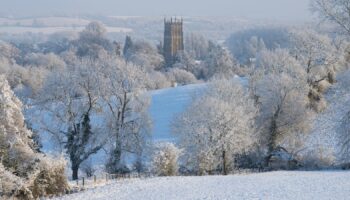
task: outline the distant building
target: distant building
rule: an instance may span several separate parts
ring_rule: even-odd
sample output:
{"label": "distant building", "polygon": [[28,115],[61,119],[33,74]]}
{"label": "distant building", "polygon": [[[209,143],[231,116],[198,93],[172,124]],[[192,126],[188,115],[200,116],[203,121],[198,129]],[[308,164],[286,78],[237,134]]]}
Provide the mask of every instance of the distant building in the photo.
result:
{"label": "distant building", "polygon": [[170,20],[164,19],[164,40],[163,53],[165,58],[166,66],[170,67],[174,64],[177,53],[184,50],[183,27],[183,21],[181,18],[180,20],[175,18],[175,19],[171,18]]}

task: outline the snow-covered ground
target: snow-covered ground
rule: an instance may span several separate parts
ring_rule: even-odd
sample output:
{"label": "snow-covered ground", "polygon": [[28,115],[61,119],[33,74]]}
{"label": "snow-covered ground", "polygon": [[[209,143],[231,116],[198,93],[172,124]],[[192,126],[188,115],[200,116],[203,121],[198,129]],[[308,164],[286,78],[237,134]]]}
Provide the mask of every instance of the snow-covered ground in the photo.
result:
{"label": "snow-covered ground", "polygon": [[241,199],[265,199],[272,200],[299,199],[297,200],[308,199],[327,200],[334,199],[341,200],[349,199],[350,193],[350,172],[346,171],[330,171],[308,172],[295,172],[281,171],[279,172],[272,172],[256,174],[220,176],[186,177],[167,177],[118,181],[115,183],[83,192],[62,197],[57,199],[66,200],[79,200],[83,199],[110,200],[116,199],[121,200],[138,200],[143,199],[162,200],[211,199]]}

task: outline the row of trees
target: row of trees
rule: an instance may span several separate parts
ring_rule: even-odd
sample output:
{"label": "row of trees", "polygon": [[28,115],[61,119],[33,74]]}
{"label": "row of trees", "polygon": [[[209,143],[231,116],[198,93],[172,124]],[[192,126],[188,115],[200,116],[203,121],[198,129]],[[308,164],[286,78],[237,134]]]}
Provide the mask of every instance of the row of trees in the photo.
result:
{"label": "row of trees", "polygon": [[126,152],[132,153],[141,156],[143,147],[149,133],[150,122],[148,116],[147,110],[149,102],[148,97],[141,94],[144,90],[143,79],[144,81],[144,72],[137,66],[118,60],[112,60],[101,62],[96,61],[92,62],[89,60],[77,66],[72,66],[67,70],[60,72],[53,73],[45,84],[41,92],[38,101],[38,106],[42,109],[38,116],[38,122],[41,126],[41,129],[54,136],[65,150],[69,156],[73,173],[72,178],[77,179],[80,165],[92,155],[95,154],[104,147],[108,146],[110,156],[107,166],[108,172],[113,173],[117,172],[120,166],[121,156]]}

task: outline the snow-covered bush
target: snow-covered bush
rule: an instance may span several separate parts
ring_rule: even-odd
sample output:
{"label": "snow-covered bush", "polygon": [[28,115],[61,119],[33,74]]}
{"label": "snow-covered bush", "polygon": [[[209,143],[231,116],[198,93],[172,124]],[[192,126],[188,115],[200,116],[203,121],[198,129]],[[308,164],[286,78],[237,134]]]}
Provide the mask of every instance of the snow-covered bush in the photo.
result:
{"label": "snow-covered bush", "polygon": [[314,109],[315,111],[319,113],[323,111],[327,108],[327,102],[323,96],[320,92],[313,88],[312,87],[309,91],[308,97],[309,99],[309,103],[310,107]]}
{"label": "snow-covered bush", "polygon": [[328,149],[321,146],[318,147],[310,151],[305,153],[304,155],[300,156],[299,160],[300,160],[304,168],[311,169],[320,169],[332,167],[335,163],[336,159],[335,155],[332,149]]}
{"label": "snow-covered bush", "polygon": [[39,170],[36,175],[34,180],[29,187],[32,192],[34,197],[37,198],[44,196],[52,196],[60,194],[63,194],[69,187],[66,176],[65,171],[66,161],[62,158],[59,159],[54,161],[51,159],[44,159],[40,160],[42,161],[39,166]]}
{"label": "snow-covered bush", "polygon": [[20,191],[21,188],[25,186],[24,185],[23,180],[19,177],[10,172],[11,171],[6,170],[2,163],[0,163],[0,197],[4,198],[14,196],[14,193]]}
{"label": "snow-covered bush", "polygon": [[169,71],[167,74],[168,78],[172,81],[177,83],[181,85],[185,85],[195,83],[197,82],[197,80],[196,78],[192,73],[182,69],[174,68],[170,70]]}
{"label": "snow-covered bush", "polygon": [[147,88],[148,89],[152,90],[166,88],[171,87],[172,83],[171,82],[163,73],[157,71],[153,71],[155,72],[152,72],[147,75],[147,79],[145,84]]}
{"label": "snow-covered bush", "polygon": [[152,162],[153,168],[154,173],[160,176],[173,176],[177,175],[179,167],[179,165],[178,160],[182,153],[182,150],[178,148],[172,143],[161,143],[157,145],[156,150],[154,154]]}
{"label": "snow-covered bush", "polygon": [[326,80],[321,80],[323,81],[318,82],[317,86],[316,86],[319,92],[321,93],[325,93],[331,86],[330,82]]}

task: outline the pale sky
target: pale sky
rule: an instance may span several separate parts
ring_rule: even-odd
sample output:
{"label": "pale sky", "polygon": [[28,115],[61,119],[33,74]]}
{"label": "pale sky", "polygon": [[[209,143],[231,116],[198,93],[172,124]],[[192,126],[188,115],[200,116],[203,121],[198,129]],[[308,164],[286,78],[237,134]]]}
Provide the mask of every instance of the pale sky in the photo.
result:
{"label": "pale sky", "polygon": [[307,20],[311,18],[308,8],[309,0],[172,0],[174,1],[166,0],[0,0],[0,14],[10,14],[14,16],[40,15],[61,14],[93,14],[129,16],[168,16],[172,15],[183,16],[231,16],[258,19],[291,20]]}

